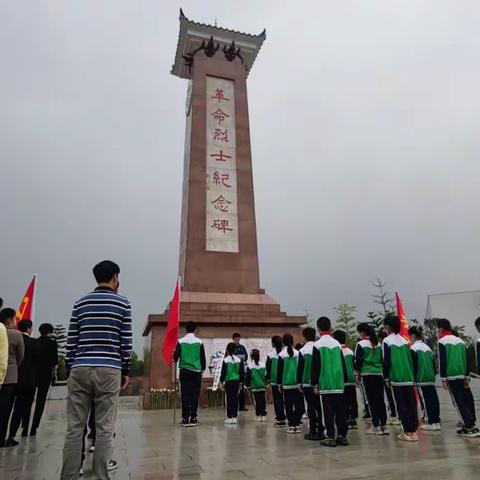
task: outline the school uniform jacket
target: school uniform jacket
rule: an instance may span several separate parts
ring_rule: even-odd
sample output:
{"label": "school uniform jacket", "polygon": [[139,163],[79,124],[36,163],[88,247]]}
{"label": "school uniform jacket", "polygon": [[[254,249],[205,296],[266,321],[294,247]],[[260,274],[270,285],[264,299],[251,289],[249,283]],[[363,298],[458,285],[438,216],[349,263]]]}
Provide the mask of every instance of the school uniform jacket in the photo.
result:
{"label": "school uniform jacket", "polygon": [[418,340],[412,345],[410,350],[413,364],[415,383],[420,386],[435,385],[436,373],[434,363],[434,355],[430,347],[420,340]]}
{"label": "school uniform jacket", "polygon": [[342,394],[347,380],[347,374],[345,360],[342,351],[341,344],[330,335],[327,334],[322,336],[314,345],[312,355],[312,369],[311,382],[312,386],[317,387],[321,394]]}
{"label": "school uniform jacket", "polygon": [[203,372],[206,367],[206,360],[204,346],[202,341],[192,333],[189,333],[182,338],[178,340],[173,358],[175,362],[179,362],[179,368],[199,373]]}
{"label": "school uniform jacket", "polygon": [[382,344],[383,352],[384,378],[390,381],[392,386],[409,386],[414,384],[414,379],[413,364],[409,346],[406,340],[400,334],[391,334],[385,338]]}
{"label": "school uniform jacket", "polygon": [[230,381],[236,381],[240,383],[244,383],[245,377],[244,368],[244,364],[242,360],[238,357],[234,355],[228,355],[224,357],[222,364],[222,368],[220,378],[220,382],[223,383]]}
{"label": "school uniform jacket", "polygon": [[355,351],[355,363],[356,369],[362,376],[379,375],[383,375],[382,356],[382,348],[378,345],[374,346],[368,337],[358,342]]}
{"label": "school uniform jacket", "polygon": [[278,357],[278,362],[277,383],[284,389],[293,389],[298,388],[297,376],[298,360],[299,355],[298,351],[292,348],[293,352],[292,356],[288,355],[287,347],[285,347],[280,353]]}
{"label": "school uniform jacket", "polygon": [[257,364],[252,361],[247,364],[245,384],[246,387],[251,389],[252,393],[253,392],[265,391],[266,383],[265,365],[262,361]]}
{"label": "school uniform jacket", "polygon": [[352,350],[346,345],[342,345],[342,352],[344,357],[346,370],[346,377],[345,386],[356,386],[355,372],[355,368],[354,355]]}
{"label": "school uniform jacket", "polygon": [[273,349],[267,354],[266,369],[266,377],[267,383],[272,384],[270,385],[277,386],[278,362],[278,355],[279,355],[275,349]]}
{"label": "school uniform jacket", "polygon": [[466,346],[464,341],[460,338],[450,333],[451,334],[444,335],[439,339],[438,348],[440,375],[442,381],[462,379],[469,378],[470,372],[467,360]]}
{"label": "school uniform jacket", "polygon": [[311,387],[311,372],[312,356],[314,341],[308,341],[299,351],[298,361],[297,376],[297,381],[298,385],[305,387]]}

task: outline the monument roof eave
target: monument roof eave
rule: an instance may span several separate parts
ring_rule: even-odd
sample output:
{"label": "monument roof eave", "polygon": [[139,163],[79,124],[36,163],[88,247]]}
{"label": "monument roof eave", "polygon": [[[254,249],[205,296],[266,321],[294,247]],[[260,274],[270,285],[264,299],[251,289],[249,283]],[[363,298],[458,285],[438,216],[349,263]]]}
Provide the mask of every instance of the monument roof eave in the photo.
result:
{"label": "monument roof eave", "polygon": [[172,67],[171,73],[181,78],[191,79],[190,71],[184,60],[183,56],[193,52],[199,46],[203,40],[207,42],[211,38],[223,48],[223,46],[230,46],[233,40],[236,46],[240,48],[244,60],[247,74],[250,70],[266,37],[266,32],[265,28],[259,35],[250,34],[229,29],[215,26],[190,20],[185,16],[182,9],[180,9],[180,26],[176,52],[175,57],[175,62]]}

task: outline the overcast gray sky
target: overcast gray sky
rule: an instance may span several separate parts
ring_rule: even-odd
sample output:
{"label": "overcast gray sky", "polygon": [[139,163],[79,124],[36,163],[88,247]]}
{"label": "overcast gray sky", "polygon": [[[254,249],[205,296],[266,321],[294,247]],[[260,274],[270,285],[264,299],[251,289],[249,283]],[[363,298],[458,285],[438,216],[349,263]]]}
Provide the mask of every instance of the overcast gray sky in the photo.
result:
{"label": "overcast gray sky", "polygon": [[180,218],[186,82],[169,74],[177,43],[179,6],[191,19],[255,33],[267,28],[267,39],[249,76],[249,97],[262,286],[290,313],[333,314],[332,308],[344,301],[357,306],[359,320],[372,308],[370,279],[380,276],[402,296],[408,316],[423,318],[428,293],[479,289],[480,188],[479,129],[480,124],[479,3],[475,1],[408,0],[284,2],[232,1],[42,1],[12,2],[0,1],[0,229],[0,294],[7,304],[16,308],[33,273],[39,274],[36,322],[67,323],[73,301],[94,286],[90,268],[99,260],[110,257],[121,265],[122,292],[131,299],[134,309],[137,351],[144,346],[140,334],[148,312],[162,313],[171,295],[176,277]]}

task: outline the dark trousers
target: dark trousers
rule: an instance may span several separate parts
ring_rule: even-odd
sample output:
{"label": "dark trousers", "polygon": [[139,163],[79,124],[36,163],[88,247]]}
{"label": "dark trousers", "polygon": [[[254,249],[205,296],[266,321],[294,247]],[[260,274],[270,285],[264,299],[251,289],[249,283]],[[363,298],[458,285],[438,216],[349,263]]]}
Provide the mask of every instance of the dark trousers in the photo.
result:
{"label": "dark trousers", "polygon": [[397,416],[396,407],[391,387],[384,385],[385,391],[387,398],[390,417],[395,417]]}
{"label": "dark trousers", "polygon": [[314,434],[322,435],[325,429],[323,423],[323,419],[322,408],[321,404],[320,395],[315,395],[313,387],[303,387],[303,391],[305,399],[307,403],[307,412],[309,420],[309,433]]}
{"label": "dark trousers", "polygon": [[18,386],[11,421],[10,420],[9,438],[15,438],[21,423],[22,429],[25,434],[28,432],[31,410],[35,392],[35,387],[28,387]]}
{"label": "dark trousers", "polygon": [[468,388],[466,392],[466,396],[468,404],[470,405],[470,408],[473,413],[474,420],[475,424],[477,419],[476,420],[475,403],[474,398],[472,392],[470,388]]}
{"label": "dark trousers", "polygon": [[358,417],[358,407],[356,387],[355,385],[345,385],[344,391],[344,395],[346,408],[346,412],[347,422],[351,422],[355,421]]}
{"label": "dark trousers", "polygon": [[255,408],[256,416],[265,416],[267,415],[266,406],[266,399],[265,392],[264,390],[262,391],[256,391],[252,392],[254,398],[255,404]]}
{"label": "dark trousers", "polygon": [[243,385],[240,387],[239,394],[239,406],[240,410],[244,410],[245,408],[246,397],[245,392]]}
{"label": "dark trousers", "polygon": [[12,412],[17,386],[16,384],[4,384],[0,389],[0,442],[5,441],[6,437],[9,420]]}
{"label": "dark trousers", "polygon": [[299,426],[302,416],[304,412],[304,405],[303,396],[298,388],[294,388],[290,389],[283,389],[285,411],[289,427],[295,427]]}
{"label": "dark trousers", "polygon": [[225,381],[225,388],[226,402],[227,418],[235,418],[238,416],[239,402],[239,381]]}
{"label": "dark trousers", "polygon": [[322,399],[324,419],[327,435],[330,438],[335,438],[335,424],[338,437],[346,437],[348,428],[347,424],[345,402],[344,394],[321,394]]}
{"label": "dark trousers", "polygon": [[365,375],[361,377],[370,408],[373,427],[386,426],[387,414],[384,399],[384,381],[382,375]]}
{"label": "dark trousers", "polygon": [[455,402],[460,415],[464,424],[465,428],[470,429],[475,427],[475,407],[471,400],[473,398],[469,387],[465,387],[464,379],[448,380],[448,386]]}
{"label": "dark trousers", "polygon": [[279,389],[278,385],[272,385],[272,394],[274,407],[275,415],[276,420],[284,422],[286,418],[285,413],[285,409],[284,405],[283,396]]}
{"label": "dark trousers", "polygon": [[435,385],[425,385],[423,386],[418,386],[418,391],[422,401],[424,407],[425,417],[426,423],[433,424],[440,423],[440,412],[439,401]]}
{"label": "dark trousers", "polygon": [[392,386],[399,417],[402,424],[403,429],[405,433],[413,433],[417,431],[419,422],[418,421],[417,403],[414,388],[413,386]]}
{"label": "dark trousers", "polygon": [[49,388],[51,383],[51,379],[40,379],[37,387],[36,394],[35,408],[32,423],[32,430],[38,429],[40,422],[41,418],[43,414],[48,393]]}
{"label": "dark trousers", "polygon": [[185,369],[180,369],[180,386],[181,392],[182,414],[182,419],[188,421],[197,417],[198,406],[201,387],[201,380],[202,376],[201,372],[195,372]]}

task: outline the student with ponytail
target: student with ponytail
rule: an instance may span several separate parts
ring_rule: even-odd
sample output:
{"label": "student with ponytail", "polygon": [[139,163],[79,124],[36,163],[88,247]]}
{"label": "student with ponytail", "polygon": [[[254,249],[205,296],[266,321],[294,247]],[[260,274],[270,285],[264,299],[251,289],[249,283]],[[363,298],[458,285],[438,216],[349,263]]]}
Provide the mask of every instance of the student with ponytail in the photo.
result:
{"label": "student with ponytail", "polygon": [[236,345],[231,341],[227,346],[225,356],[223,360],[220,381],[224,387],[225,391],[226,399],[227,418],[225,421],[226,424],[236,424],[237,420],[239,404],[239,391],[241,386],[244,382],[244,365],[242,360],[234,354],[236,350]]}
{"label": "student with ponytail", "polygon": [[303,397],[300,392],[297,380],[298,356],[298,351],[293,348],[294,340],[292,334],[286,333],[282,339],[284,347],[278,357],[278,363],[277,382],[283,392],[286,416],[288,421],[287,433],[301,433],[300,421],[304,412],[304,406]]}
{"label": "student with ponytail", "polygon": [[409,328],[409,334],[412,344],[410,349],[413,365],[416,387],[424,406],[426,422],[420,427],[422,430],[433,431],[441,430],[439,401],[435,385],[436,373],[434,363],[434,355],[429,346],[424,343],[423,338],[423,330],[421,327],[413,326]]}
{"label": "student with ponytail", "polygon": [[250,354],[250,361],[247,366],[245,386],[250,389],[254,398],[256,414],[256,421],[261,422],[265,422],[267,413],[266,408],[266,402],[265,389],[266,385],[265,364],[260,361],[260,353],[258,349],[253,349]]}
{"label": "student with ponytail", "polygon": [[275,414],[275,420],[273,426],[276,428],[283,428],[286,424],[286,418],[285,414],[283,396],[277,383],[278,371],[278,357],[283,347],[281,336],[274,335],[271,340],[272,350],[267,354],[266,369],[266,377],[267,383],[271,385],[272,395]]}
{"label": "student with ponytail", "polygon": [[355,352],[355,363],[357,375],[364,387],[370,408],[372,420],[372,426],[367,430],[366,434],[383,435],[390,434],[386,426],[387,415],[384,397],[384,385],[382,359],[382,350],[378,344],[378,340],[374,327],[367,323],[361,323],[356,327],[361,340],[357,344]]}

